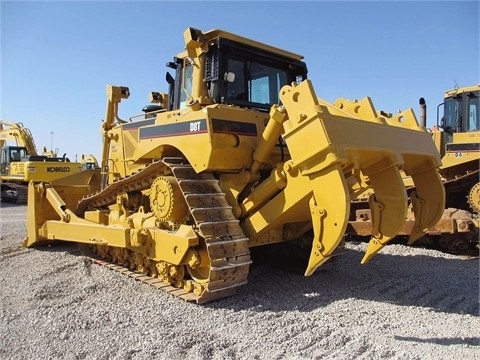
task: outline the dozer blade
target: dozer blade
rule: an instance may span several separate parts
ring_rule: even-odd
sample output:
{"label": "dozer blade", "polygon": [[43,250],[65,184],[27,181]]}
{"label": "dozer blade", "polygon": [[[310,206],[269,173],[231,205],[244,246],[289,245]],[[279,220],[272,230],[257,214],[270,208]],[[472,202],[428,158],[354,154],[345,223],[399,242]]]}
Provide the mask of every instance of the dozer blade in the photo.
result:
{"label": "dozer blade", "polygon": [[[337,247],[342,239],[348,222],[350,201],[349,191],[340,164],[335,164],[319,172],[309,176],[312,182],[314,196],[310,200],[310,206],[314,235],[312,249],[307,268],[305,272],[305,276],[309,276],[322,264],[326,261]],[[330,195],[335,193],[335,197]]]}
{"label": "dozer blade", "polygon": [[410,195],[411,200],[415,217],[415,222],[408,242],[409,246],[422,237],[426,233],[429,228],[434,226],[442,217],[445,206],[445,190],[439,174],[431,160],[427,158],[418,157],[413,159],[406,158],[405,167],[405,171],[410,174],[415,185],[415,190]]}
{"label": "dozer blade", "polygon": [[76,209],[78,203],[82,198],[99,190],[100,178],[99,169],[87,170],[47,183],[38,183],[30,182],[28,186],[27,225],[27,237],[23,243],[23,246],[30,247],[37,243],[54,239],[56,234],[52,233],[48,234],[42,229],[47,221],[52,220],[57,220],[63,223],[69,222],[73,219],[78,219],[75,212],[69,209]]}

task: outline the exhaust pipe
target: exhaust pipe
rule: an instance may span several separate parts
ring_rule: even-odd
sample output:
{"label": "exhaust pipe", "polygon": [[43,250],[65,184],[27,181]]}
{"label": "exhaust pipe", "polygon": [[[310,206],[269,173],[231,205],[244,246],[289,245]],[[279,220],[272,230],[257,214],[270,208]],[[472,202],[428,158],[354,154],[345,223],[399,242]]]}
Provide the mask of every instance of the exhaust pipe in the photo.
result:
{"label": "exhaust pipe", "polygon": [[420,108],[420,126],[426,128],[426,116],[427,108],[425,100],[422,96],[419,100]]}

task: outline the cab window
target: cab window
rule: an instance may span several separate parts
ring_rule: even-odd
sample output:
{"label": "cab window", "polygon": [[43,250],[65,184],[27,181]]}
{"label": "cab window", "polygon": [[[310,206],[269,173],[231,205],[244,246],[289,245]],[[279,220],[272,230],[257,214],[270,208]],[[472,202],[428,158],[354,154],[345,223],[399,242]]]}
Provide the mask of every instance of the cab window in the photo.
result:
{"label": "cab window", "polygon": [[179,97],[180,101],[180,109],[182,109],[186,108],[186,104],[187,100],[191,97],[192,93],[193,71],[193,67],[186,59],[184,67],[181,69],[182,73],[182,77],[181,75],[182,81],[180,82],[182,85],[182,89],[181,87]]}
{"label": "cab window", "polygon": [[478,97],[473,97],[469,99],[468,104],[468,117],[467,115],[468,121],[468,131],[476,131],[480,130],[479,107],[480,103]]}

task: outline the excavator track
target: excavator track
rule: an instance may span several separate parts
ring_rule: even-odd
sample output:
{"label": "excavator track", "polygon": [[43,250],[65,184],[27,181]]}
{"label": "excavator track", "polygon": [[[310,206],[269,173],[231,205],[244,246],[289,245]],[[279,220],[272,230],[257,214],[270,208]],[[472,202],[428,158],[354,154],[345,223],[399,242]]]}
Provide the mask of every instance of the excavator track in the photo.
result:
{"label": "excavator track", "polygon": [[[28,192],[28,188],[26,185],[13,183],[2,183],[2,201],[14,203],[21,205],[27,204]],[[10,196],[4,195],[7,190],[15,193]]]}
{"label": "excavator track", "polygon": [[[248,239],[244,234],[228,203],[218,184],[218,180],[210,173],[196,173],[194,169],[181,158],[167,158],[149,164],[142,170],[130,176],[118,180],[100,192],[84,198],[78,203],[77,214],[87,210],[115,203],[116,196],[122,192],[129,192],[147,189],[158,176],[173,175],[176,179],[189,209],[190,217],[193,227],[201,239],[201,250],[206,251],[208,255],[208,265],[199,269],[189,269],[192,280],[178,279],[166,281],[145,266],[135,266],[132,260],[126,264],[109,262],[108,257],[101,260],[99,256],[89,255],[93,262],[148,284],[187,301],[193,301],[201,303],[223,298],[234,294],[238,288],[246,283],[251,261],[248,244]],[[125,249],[126,254],[124,258],[134,259],[135,255],[132,250]],[[144,259],[143,263],[152,263],[151,259]],[[105,254],[104,250],[96,253]],[[114,253],[114,249],[106,252]]]}

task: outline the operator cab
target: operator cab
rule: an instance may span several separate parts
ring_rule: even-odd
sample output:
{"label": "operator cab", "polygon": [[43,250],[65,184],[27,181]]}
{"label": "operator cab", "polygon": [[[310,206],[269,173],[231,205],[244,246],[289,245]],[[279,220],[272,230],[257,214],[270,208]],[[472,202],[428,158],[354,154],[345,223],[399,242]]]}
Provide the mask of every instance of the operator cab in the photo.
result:
{"label": "operator cab", "polygon": [[480,103],[479,99],[480,91],[463,91],[454,95],[445,97],[445,102],[438,106],[444,106],[444,115],[441,121],[441,126],[445,131],[450,133],[457,132],[457,133],[466,132],[480,131]]}
{"label": "operator cab", "polygon": [[9,167],[10,163],[15,162],[20,162],[23,158],[27,157],[27,151],[26,147],[14,146],[4,146],[0,151],[0,175],[8,175]]}
{"label": "operator cab", "polygon": [[14,161],[21,161],[23,157],[27,157],[27,151],[26,147],[12,146],[6,146],[1,149],[1,163],[10,163]]}
{"label": "operator cab", "polygon": [[[244,43],[229,37],[227,32],[226,37],[217,37],[209,42],[208,51],[205,55],[205,68],[203,79],[208,91],[208,97],[215,103],[241,106],[260,110],[269,111],[272,105],[280,103],[279,98],[280,89],[285,85],[298,84],[307,78],[307,67],[299,55],[276,52],[274,48],[268,48],[264,46]],[[166,65],[176,70],[175,81],[170,81],[169,110],[176,110],[185,108],[193,90],[194,83],[192,62],[187,56],[183,58],[174,57],[174,61]]]}

